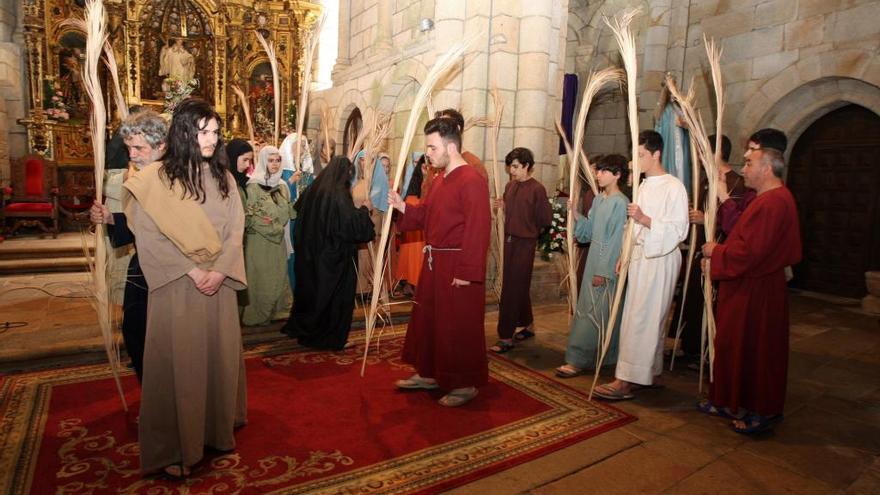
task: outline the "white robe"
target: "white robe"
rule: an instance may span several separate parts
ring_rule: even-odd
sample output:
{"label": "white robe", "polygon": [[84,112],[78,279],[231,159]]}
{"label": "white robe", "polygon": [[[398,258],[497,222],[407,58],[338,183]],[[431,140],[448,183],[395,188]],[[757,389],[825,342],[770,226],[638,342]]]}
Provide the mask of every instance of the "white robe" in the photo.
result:
{"label": "white robe", "polygon": [[641,385],[651,385],[654,377],[661,374],[663,359],[663,332],[665,319],[671,303],[681,264],[680,244],[688,235],[688,200],[686,190],[680,180],[669,174],[645,178],[640,187],[638,203],[644,214],[651,218],[651,229],[637,223],[633,233],[636,240],[628,271],[628,285],[621,323],[616,378]]}

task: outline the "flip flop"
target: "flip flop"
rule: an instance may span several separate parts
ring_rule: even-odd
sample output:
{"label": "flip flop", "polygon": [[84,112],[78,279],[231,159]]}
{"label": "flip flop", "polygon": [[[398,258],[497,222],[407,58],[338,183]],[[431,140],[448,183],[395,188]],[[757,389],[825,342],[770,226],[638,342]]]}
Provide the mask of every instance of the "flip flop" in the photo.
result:
{"label": "flip flop", "polygon": [[438,402],[441,405],[448,407],[459,407],[469,402],[478,395],[478,390],[475,388],[472,392],[456,391],[454,390],[441,398]]}
{"label": "flip flop", "polygon": [[733,420],[742,420],[742,417],[738,417],[730,413],[727,408],[719,408],[713,405],[707,398],[697,403],[696,408],[699,412],[712,416],[720,417]]}
{"label": "flip flop", "polygon": [[397,380],[394,385],[400,389],[411,390],[431,390],[436,389],[440,386],[434,381],[429,381],[422,377],[416,374],[406,379]]}
{"label": "flip flop", "polygon": [[571,378],[582,375],[586,373],[586,369],[578,369],[568,364],[555,368],[555,375],[560,378]]}
{"label": "flip flop", "polygon": [[535,336],[535,332],[531,330],[527,327],[520,331],[515,334],[513,338],[517,341],[521,342],[534,337]]}
{"label": "flip flop", "polygon": [[[780,414],[772,416],[763,416],[751,413],[746,415],[741,419],[737,419],[730,423],[730,426],[732,430],[740,434],[751,435],[770,430],[784,419],[783,414]],[[736,425],[736,421],[741,421],[745,423],[745,427],[741,428]]]}
{"label": "flip flop", "polygon": [[513,342],[509,342],[501,340],[499,340],[489,349],[497,354],[503,354],[508,352],[516,346]]}
{"label": "flip flop", "polygon": [[625,393],[618,389],[614,389],[606,384],[598,387],[593,391],[593,395],[608,401],[621,401],[634,399],[635,395],[630,392]]}

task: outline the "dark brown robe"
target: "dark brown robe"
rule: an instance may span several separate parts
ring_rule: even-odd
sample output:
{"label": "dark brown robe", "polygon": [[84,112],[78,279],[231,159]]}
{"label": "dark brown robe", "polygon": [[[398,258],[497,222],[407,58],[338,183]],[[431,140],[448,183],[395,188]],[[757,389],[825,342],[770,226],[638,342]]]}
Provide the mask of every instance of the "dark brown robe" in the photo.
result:
{"label": "dark brown robe", "polygon": [[499,337],[503,339],[511,339],[516,328],[529,326],[533,320],[530,296],[530,287],[537,242],[540,232],[551,224],[553,212],[543,185],[532,177],[522,182],[512,181],[507,184],[504,194],[505,231],[503,281],[499,306],[499,320],[497,330]]}

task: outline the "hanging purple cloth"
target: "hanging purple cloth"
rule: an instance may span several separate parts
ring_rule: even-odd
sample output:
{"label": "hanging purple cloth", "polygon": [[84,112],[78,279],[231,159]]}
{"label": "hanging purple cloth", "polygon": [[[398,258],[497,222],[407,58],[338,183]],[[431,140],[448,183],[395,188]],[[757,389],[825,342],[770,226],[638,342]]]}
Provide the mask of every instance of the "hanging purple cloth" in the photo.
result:
{"label": "hanging purple cloth", "polygon": [[[562,112],[561,117],[562,125],[569,143],[573,142],[572,138],[573,132],[573,120],[577,98],[578,84],[578,78],[576,74],[565,74],[563,85]],[[559,144],[559,154],[562,155],[566,154],[566,149],[563,141],[560,137]]]}

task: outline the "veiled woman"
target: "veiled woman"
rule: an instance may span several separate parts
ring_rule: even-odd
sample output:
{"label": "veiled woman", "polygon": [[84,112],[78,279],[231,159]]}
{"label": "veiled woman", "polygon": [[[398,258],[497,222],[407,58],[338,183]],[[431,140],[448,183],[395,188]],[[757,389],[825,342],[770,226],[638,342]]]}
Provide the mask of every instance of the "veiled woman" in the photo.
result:
{"label": "veiled woman", "polygon": [[351,162],[344,156],[334,158],[296,202],[297,224],[294,236],[296,283],[293,308],[289,319],[282,332],[297,338],[301,345],[319,349],[342,350],[346,345],[351,324],[357,278],[356,258],[358,244],[371,240],[376,236],[367,207],[354,207],[350,186],[353,173]]}
{"label": "veiled woman", "polygon": [[248,182],[245,212],[245,264],[249,282],[247,304],[242,309],[242,323],[249,326],[269,324],[275,315],[287,313],[290,306],[291,291],[286,270],[288,256],[292,251],[289,234],[289,222],[295,216],[291,205],[289,188],[282,178],[281,153],[274,146],[264,146],[260,151],[257,167]]}

